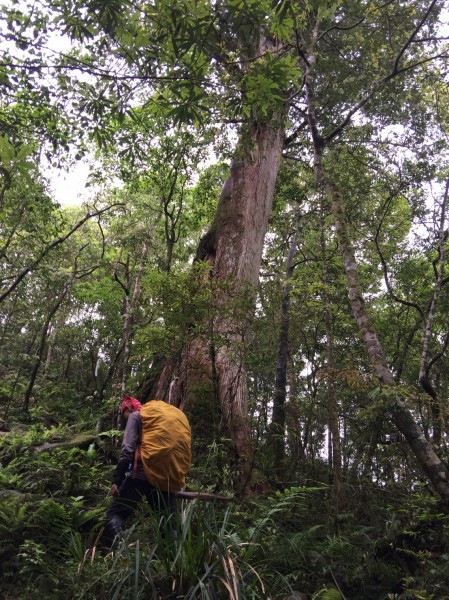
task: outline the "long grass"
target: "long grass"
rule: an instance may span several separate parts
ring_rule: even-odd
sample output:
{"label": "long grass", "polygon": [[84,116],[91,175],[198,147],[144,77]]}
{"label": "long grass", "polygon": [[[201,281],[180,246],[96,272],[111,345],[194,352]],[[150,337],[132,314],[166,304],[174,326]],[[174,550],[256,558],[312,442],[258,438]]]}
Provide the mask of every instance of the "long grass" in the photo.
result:
{"label": "long grass", "polygon": [[245,549],[236,536],[230,521],[231,510],[217,511],[213,505],[191,501],[183,504],[175,519],[162,517],[158,518],[150,510],[143,510],[129,528],[116,548],[104,558],[97,553],[88,553],[78,567],[78,590],[74,596],[77,600],[103,597],[113,600],[162,600],[179,597],[185,600],[220,600],[269,599],[267,591],[261,575],[254,566],[244,560]]}

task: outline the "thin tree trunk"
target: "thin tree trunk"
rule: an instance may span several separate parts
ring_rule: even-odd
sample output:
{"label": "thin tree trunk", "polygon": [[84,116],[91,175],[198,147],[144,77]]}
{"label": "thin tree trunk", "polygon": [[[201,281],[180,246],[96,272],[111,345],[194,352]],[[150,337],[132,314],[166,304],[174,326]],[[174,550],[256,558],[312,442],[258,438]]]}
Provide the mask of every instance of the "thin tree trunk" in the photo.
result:
{"label": "thin tree trunk", "polygon": [[50,322],[48,332],[47,338],[48,336],[48,342],[47,353],[45,361],[44,370],[44,374],[48,374],[52,361],[54,346],[54,340],[49,338],[52,336],[52,332],[54,329],[53,325]]}
{"label": "thin tree trunk", "polygon": [[323,301],[326,336],[327,378],[326,377],[327,395],[328,421],[330,442],[330,464],[332,471],[332,476],[334,507],[335,513],[337,515],[343,503],[342,488],[342,458],[339,419],[339,409],[336,396],[335,373],[334,346],[333,324],[331,310],[331,300],[327,291],[329,284],[328,266],[326,252],[326,242],[324,232],[324,228],[323,207],[321,207],[320,218],[320,236],[322,263]]}
{"label": "thin tree trunk", "polygon": [[12,300],[10,309],[6,315],[3,311],[3,317],[2,330],[0,338],[0,343],[2,346],[4,345],[9,326],[13,321],[12,317],[15,313],[18,302],[18,298],[16,294]]}
{"label": "thin tree trunk", "polygon": [[[125,310],[123,330],[123,361],[121,385],[121,395],[122,399],[126,395],[129,369],[130,346],[133,332],[133,317],[137,303],[141,294],[141,281],[143,276],[145,264],[149,249],[149,245],[144,241],[142,248],[140,259],[139,267],[135,277],[132,294],[129,298],[129,292],[125,294]],[[126,288],[129,290],[131,282],[130,280]]]}
{"label": "thin tree trunk", "polygon": [[116,366],[119,364],[120,358],[123,352],[123,343],[117,348],[117,349],[113,358],[111,359],[106,375],[100,385],[100,383],[96,379],[96,386],[98,393],[99,405],[101,402],[104,397],[106,389],[109,384],[113,379],[118,367]]}
{"label": "thin tree trunk", "polygon": [[[439,256],[432,263],[435,275],[435,282],[431,299],[425,311],[417,302],[410,301],[400,297],[392,288],[389,278],[387,264],[382,252],[378,239],[382,225],[383,218],[377,228],[375,239],[377,249],[383,268],[385,284],[392,299],[401,304],[417,311],[419,316],[409,333],[397,361],[395,381],[399,382],[401,377],[404,364],[415,335],[420,328],[422,328],[422,347],[420,369],[418,379],[423,390],[430,396],[432,420],[432,436],[435,443],[439,444],[441,440],[443,421],[441,410],[441,401],[438,396],[437,386],[432,383],[430,373],[433,366],[443,355],[449,342],[449,334],[447,334],[437,354],[430,359],[433,322],[443,285],[448,283],[448,279],[445,275],[445,265],[446,261],[445,244],[447,234],[445,228],[447,204],[449,189],[449,181],[448,179],[440,209],[438,230],[437,234],[438,242],[437,250]],[[428,429],[424,426],[426,437],[428,437]]]}
{"label": "thin tree trunk", "polygon": [[270,431],[270,443],[273,451],[274,465],[275,472],[281,477],[284,471],[285,445],[285,426],[286,422],[285,413],[285,406],[287,394],[287,370],[289,346],[289,323],[291,280],[294,270],[294,259],[296,252],[299,233],[299,209],[298,214],[295,220],[295,229],[286,262],[285,277],[285,282],[283,288],[280,319],[280,325],[278,347],[278,353],[275,383],[275,392],[273,402],[273,406],[272,419]]}
{"label": "thin tree trunk", "polygon": [[62,291],[53,307],[52,307],[44,325],[42,331],[38,349],[37,356],[30,378],[29,384],[25,394],[22,406],[23,410],[27,412],[29,408],[30,401],[38,373],[41,366],[48,334],[52,319],[60,307],[72,284],[73,280],[73,275],[70,280],[64,284]]}
{"label": "thin tree trunk", "polygon": [[432,413],[434,417],[433,430],[433,441],[438,444],[441,442],[441,413],[437,391],[431,381],[430,374],[431,368],[435,361],[429,359],[432,334],[432,329],[439,297],[442,289],[445,271],[445,246],[446,234],[445,230],[446,210],[449,188],[449,179],[447,179],[443,201],[441,206],[440,219],[438,231],[438,268],[435,267],[436,275],[436,280],[432,297],[426,319],[423,326],[423,343],[419,376],[419,381],[422,387],[431,398],[432,408]]}
{"label": "thin tree trunk", "polygon": [[53,361],[53,355],[55,348],[56,340],[56,336],[61,327],[62,329],[67,321],[67,310],[62,309],[56,317],[54,323],[50,323],[48,332],[47,337],[47,353],[45,361],[44,372],[44,376],[49,372],[51,365]]}
{"label": "thin tree trunk", "polygon": [[287,432],[287,438],[290,449],[290,454],[293,459],[293,463],[296,471],[296,465],[305,461],[305,451],[303,441],[301,435],[302,433],[300,425],[301,412],[298,406],[299,395],[298,390],[297,371],[294,366],[291,356],[289,358],[290,365],[288,371],[290,393],[288,402],[285,407]]}
{"label": "thin tree trunk", "polygon": [[[394,389],[396,385],[393,374],[387,365],[383,350],[376,333],[372,328],[365,305],[358,276],[357,263],[353,249],[349,238],[344,210],[343,199],[336,185],[327,178],[322,167],[321,157],[315,156],[315,167],[318,181],[326,190],[332,202],[332,210],[338,238],[343,258],[351,308],[364,341],[370,362],[378,379],[380,384]],[[393,392],[390,397],[389,408],[394,422],[406,439],[418,462],[445,504],[449,504],[449,472],[426,438],[422,429],[416,422],[398,393]]]}
{"label": "thin tree trunk", "polygon": [[[180,220],[183,209],[184,190],[187,181],[186,178],[182,179],[180,175],[181,165],[184,161],[182,154],[174,159],[174,164],[171,169],[170,176],[171,182],[167,194],[162,194],[161,203],[163,209],[164,219],[164,224],[166,247],[165,271],[170,273],[174,249],[175,245],[179,239],[180,233]],[[181,179],[179,200],[177,205],[173,201],[176,189],[179,179]]]}
{"label": "thin tree trunk", "polygon": [[[345,215],[343,198],[336,184],[328,178],[323,165],[323,154],[325,141],[319,133],[316,114],[316,104],[314,88],[314,66],[317,58],[310,52],[306,66],[305,83],[308,106],[308,122],[314,149],[314,171],[318,183],[327,194],[330,200],[335,227],[343,260],[351,309],[363,339],[370,363],[381,385],[388,386],[393,391],[389,396],[389,410],[394,422],[406,439],[420,466],[445,505],[449,507],[449,472],[425,436],[422,428],[418,425],[395,389],[396,385],[393,374],[388,366],[378,337],[371,325],[362,294],[355,255],[350,239]],[[319,33],[317,24],[312,37],[311,48],[315,48],[316,41]]]}

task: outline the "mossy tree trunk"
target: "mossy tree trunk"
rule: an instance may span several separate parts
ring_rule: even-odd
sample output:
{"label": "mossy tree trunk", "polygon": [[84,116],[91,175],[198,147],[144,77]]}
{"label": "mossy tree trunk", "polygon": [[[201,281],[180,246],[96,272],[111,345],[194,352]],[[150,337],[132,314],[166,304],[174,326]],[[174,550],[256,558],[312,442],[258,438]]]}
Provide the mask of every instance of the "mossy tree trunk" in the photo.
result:
{"label": "mossy tree trunk", "polygon": [[[239,486],[243,487],[247,483],[253,452],[249,418],[245,361],[245,350],[251,335],[251,323],[264,241],[281,155],[284,133],[282,123],[271,122],[264,125],[254,126],[242,133],[239,148],[230,170],[230,175],[224,184],[212,226],[200,244],[198,258],[209,265],[208,283],[211,287],[212,300],[207,335],[198,335],[183,349],[179,365],[164,368],[153,393],[168,398],[168,383],[173,373],[177,373],[176,385],[170,387],[171,403],[184,406],[187,413],[196,413],[195,406],[203,416],[201,421],[207,420],[207,411],[219,410],[226,432],[230,436],[239,464]],[[212,414],[209,414],[209,427],[212,423]]]}

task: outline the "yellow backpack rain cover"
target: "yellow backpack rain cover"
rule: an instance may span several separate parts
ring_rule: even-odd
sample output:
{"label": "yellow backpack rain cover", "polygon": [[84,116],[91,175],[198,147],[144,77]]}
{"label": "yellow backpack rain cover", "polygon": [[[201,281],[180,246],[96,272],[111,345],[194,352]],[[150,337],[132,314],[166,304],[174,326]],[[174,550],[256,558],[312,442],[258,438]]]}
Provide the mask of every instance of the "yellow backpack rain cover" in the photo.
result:
{"label": "yellow backpack rain cover", "polygon": [[185,485],[185,476],[189,470],[191,459],[191,437],[190,428],[187,418],[181,410],[160,400],[151,400],[141,407],[140,413],[142,426],[141,458],[147,478],[152,485],[163,491],[177,492]]}

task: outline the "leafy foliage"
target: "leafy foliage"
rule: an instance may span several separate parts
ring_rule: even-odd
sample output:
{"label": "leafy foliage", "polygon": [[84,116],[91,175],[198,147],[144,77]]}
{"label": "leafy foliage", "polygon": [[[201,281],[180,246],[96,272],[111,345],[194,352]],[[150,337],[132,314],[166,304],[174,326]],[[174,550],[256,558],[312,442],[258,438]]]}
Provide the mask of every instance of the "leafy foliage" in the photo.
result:
{"label": "leafy foliage", "polygon": [[[314,599],[424,599],[449,597],[448,516],[422,481],[411,451],[387,416],[392,397],[401,399],[447,463],[449,307],[447,293],[447,48],[439,37],[438,19],[444,3],[242,1],[160,1],[149,4],[119,0],[62,1],[9,3],[2,12],[0,82],[0,536],[1,594],[6,598],[128,598],[281,599],[300,592]],[[107,500],[109,473],[117,457],[116,406],[124,385],[137,394],[159,376],[164,358],[175,362],[198,339],[205,340],[211,359],[228,344],[242,365],[242,380],[248,381],[250,416],[256,450],[249,488],[258,497],[237,499],[226,507],[197,501],[181,505],[177,523],[162,523],[142,507],[115,552],[103,558],[96,550]],[[255,310],[254,293],[237,294],[232,280],[217,282],[212,264],[200,262],[196,248],[211,224],[230,167],[238,171],[246,132],[280,124],[286,125],[285,149],[271,216]],[[311,92],[316,103],[317,131],[312,132],[325,145],[324,168],[341,190],[367,308],[399,385],[379,388],[350,313],[339,245],[329,206],[312,175]],[[195,489],[230,492],[239,466],[230,440],[220,435],[224,416],[216,405],[198,400],[192,419],[195,453],[189,484]],[[62,209],[52,199],[38,162],[44,154],[55,167],[69,157],[79,159],[95,145],[98,160],[90,179],[103,187],[84,209]],[[286,453],[281,476],[269,442],[286,277],[285,263],[295,235],[298,241],[288,284],[288,350],[284,430],[279,435]],[[211,324],[216,313],[250,331],[242,343],[231,345],[236,330],[213,332]],[[330,425],[334,409],[342,463],[337,464]],[[67,48],[57,53],[50,47],[55,34]],[[303,74],[314,63],[313,90]],[[214,291],[218,288],[228,300],[216,305]],[[240,147],[229,151],[238,134]]]}

